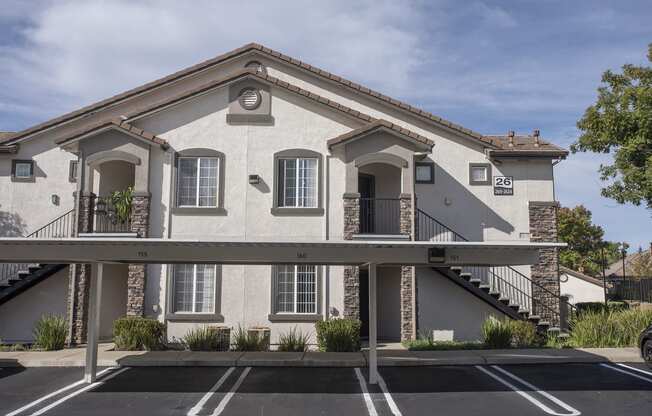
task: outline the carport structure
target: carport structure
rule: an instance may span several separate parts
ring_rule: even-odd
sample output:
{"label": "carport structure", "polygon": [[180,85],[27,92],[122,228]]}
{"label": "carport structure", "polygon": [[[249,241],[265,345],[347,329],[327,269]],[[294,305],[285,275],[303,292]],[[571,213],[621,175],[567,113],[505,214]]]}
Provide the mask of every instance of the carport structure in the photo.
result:
{"label": "carport structure", "polygon": [[23,263],[92,264],[89,306],[85,378],[90,384],[96,380],[102,280],[104,264],[170,264],[177,263],[258,265],[295,264],[368,266],[369,273],[369,383],[374,384],[378,383],[377,362],[377,327],[376,272],[379,265],[424,266],[482,265],[496,266],[534,264],[538,259],[539,249],[566,246],[562,243],[550,243],[514,241],[490,242],[445,242],[385,241],[248,241],[207,241],[162,239],[118,238],[89,238],[56,239],[0,238],[0,262]]}

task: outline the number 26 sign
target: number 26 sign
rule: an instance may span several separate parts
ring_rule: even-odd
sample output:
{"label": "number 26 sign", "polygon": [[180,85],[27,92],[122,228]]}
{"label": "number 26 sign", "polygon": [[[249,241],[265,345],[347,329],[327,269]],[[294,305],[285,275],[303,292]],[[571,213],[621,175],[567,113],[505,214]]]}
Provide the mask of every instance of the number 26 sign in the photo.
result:
{"label": "number 26 sign", "polygon": [[493,181],[494,195],[513,195],[513,176],[494,176]]}

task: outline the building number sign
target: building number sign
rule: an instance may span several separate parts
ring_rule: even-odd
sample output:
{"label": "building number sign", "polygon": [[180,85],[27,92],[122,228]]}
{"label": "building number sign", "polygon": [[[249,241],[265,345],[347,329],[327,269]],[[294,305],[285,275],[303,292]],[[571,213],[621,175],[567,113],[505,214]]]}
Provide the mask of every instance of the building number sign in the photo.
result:
{"label": "building number sign", "polygon": [[513,195],[513,176],[494,176],[493,181],[494,195]]}

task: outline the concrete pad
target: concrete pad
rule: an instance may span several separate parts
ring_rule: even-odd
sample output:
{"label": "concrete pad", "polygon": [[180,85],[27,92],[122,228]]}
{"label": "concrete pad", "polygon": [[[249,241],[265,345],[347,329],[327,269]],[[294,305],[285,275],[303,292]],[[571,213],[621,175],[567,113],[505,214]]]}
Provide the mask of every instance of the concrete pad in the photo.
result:
{"label": "concrete pad", "polygon": [[237,366],[262,366],[269,367],[273,366],[290,367],[297,367],[302,366],[302,359],[305,353],[301,352],[245,352],[237,359]]}
{"label": "concrete pad", "polygon": [[147,351],[145,352],[136,352],[140,354],[127,355],[117,360],[118,364],[122,366],[181,366],[185,365],[182,360],[185,351]]}
{"label": "concrete pad", "polygon": [[[378,366],[413,366],[454,365],[476,365],[485,364],[484,359],[473,350],[453,351],[425,351],[389,350],[378,351]],[[368,352],[365,352],[365,357],[368,361]]]}
{"label": "concrete pad", "polygon": [[634,362],[643,363],[644,361],[640,355],[640,352],[638,348],[630,347],[632,348],[581,348],[576,350],[581,351],[587,354],[603,357],[606,361],[617,362]]}
{"label": "concrete pad", "polygon": [[362,352],[309,352],[311,351],[305,353],[303,360],[303,366],[310,367],[363,367],[367,365],[367,362]]}
{"label": "concrete pad", "polygon": [[636,349],[536,349],[504,350],[484,350],[478,351],[485,360],[487,364],[519,364],[566,363],[595,363],[611,361],[625,361],[639,362],[642,360],[635,354]]}
{"label": "concrete pad", "polygon": [[223,352],[201,351],[197,351],[195,352],[185,352],[182,355],[182,361],[184,366],[236,366],[239,358],[244,354],[241,352]]}

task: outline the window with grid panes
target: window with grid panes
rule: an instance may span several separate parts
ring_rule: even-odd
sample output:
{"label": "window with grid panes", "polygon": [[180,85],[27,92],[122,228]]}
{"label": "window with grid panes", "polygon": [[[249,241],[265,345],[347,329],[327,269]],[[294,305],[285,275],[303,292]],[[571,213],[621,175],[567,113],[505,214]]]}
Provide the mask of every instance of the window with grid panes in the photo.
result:
{"label": "window with grid panes", "polygon": [[275,267],[275,282],[274,287],[276,292],[274,297],[275,301],[275,312],[279,314],[317,314],[317,267],[313,265],[280,265]]}
{"label": "window with grid panes", "polygon": [[219,159],[214,157],[180,157],[178,161],[177,202],[177,206],[182,207],[217,207],[218,203],[218,185]]}

